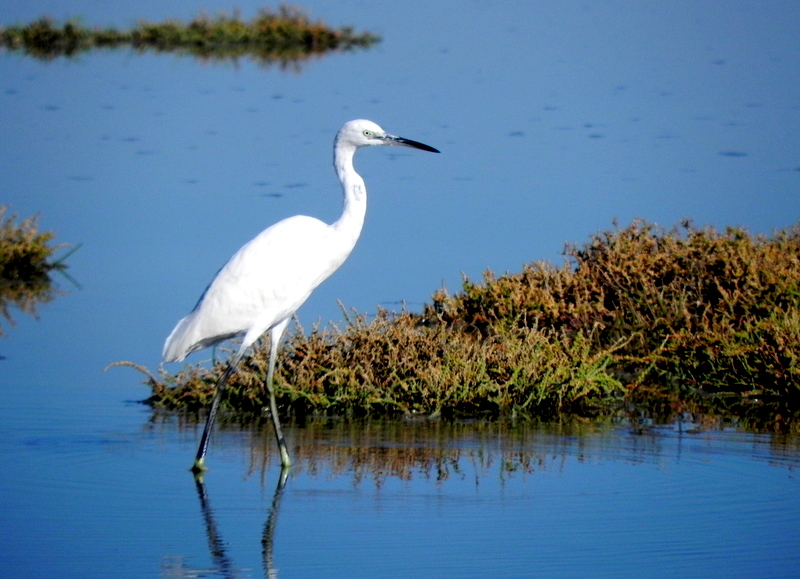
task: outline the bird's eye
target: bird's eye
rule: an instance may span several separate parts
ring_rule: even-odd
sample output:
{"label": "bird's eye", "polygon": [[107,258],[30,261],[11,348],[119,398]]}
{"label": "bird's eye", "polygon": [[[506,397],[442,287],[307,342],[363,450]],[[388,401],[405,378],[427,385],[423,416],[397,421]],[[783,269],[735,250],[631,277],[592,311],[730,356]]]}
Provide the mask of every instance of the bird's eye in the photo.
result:
{"label": "bird's eye", "polygon": [[372,137],[373,135],[373,133],[369,130],[364,130],[363,133],[364,136],[367,137]]}

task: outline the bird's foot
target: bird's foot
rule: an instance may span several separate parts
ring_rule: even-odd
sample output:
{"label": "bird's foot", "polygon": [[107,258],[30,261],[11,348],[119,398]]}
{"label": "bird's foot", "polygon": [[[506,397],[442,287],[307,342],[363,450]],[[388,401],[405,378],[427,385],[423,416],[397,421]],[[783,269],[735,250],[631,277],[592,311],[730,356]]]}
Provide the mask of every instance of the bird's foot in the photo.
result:
{"label": "bird's foot", "polygon": [[286,454],[281,457],[281,468],[284,469],[288,469],[291,465],[291,461],[289,458],[288,454]]}
{"label": "bird's foot", "polygon": [[197,475],[200,475],[208,471],[208,469],[204,463],[204,458],[198,458],[194,463],[190,470]]}

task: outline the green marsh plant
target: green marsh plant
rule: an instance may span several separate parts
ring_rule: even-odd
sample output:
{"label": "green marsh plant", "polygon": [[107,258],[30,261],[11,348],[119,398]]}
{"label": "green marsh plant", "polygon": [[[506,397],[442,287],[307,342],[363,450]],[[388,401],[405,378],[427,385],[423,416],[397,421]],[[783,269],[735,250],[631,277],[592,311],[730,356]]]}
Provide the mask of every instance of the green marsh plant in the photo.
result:
{"label": "green marsh plant", "polygon": [[[54,252],[63,247],[50,245],[54,237],[54,232],[41,232],[38,228],[38,216],[28,218],[18,223],[16,215],[7,215],[8,206],[0,206],[0,315],[8,325],[14,325],[15,321],[11,313],[12,306],[26,314],[37,316],[37,304],[51,302],[56,294],[50,274],[54,271],[64,273],[66,256],[56,260],[52,259]],[[0,336],[5,335],[2,325],[0,325]]]}
{"label": "green marsh plant", "polygon": [[[373,317],[345,310],[345,323],[305,331],[298,325],[285,341],[277,372],[279,405],[300,415],[441,417],[552,417],[567,414],[593,416],[624,407],[650,406],[667,412],[712,411],[747,417],[753,425],[796,418],[800,396],[800,225],[768,236],[751,236],[741,228],[695,228],[688,221],[668,230],[638,219],[628,226],[598,233],[582,246],[567,246],[562,267],[543,261],[525,265],[522,272],[496,276],[488,271],[480,283],[465,278],[460,292],[437,291],[421,313],[380,311]],[[177,375],[148,376],[153,395],[147,402],[158,408],[198,410],[207,404],[224,362],[209,367],[187,366]],[[260,344],[231,381],[227,404],[232,411],[260,414],[268,345]]]}

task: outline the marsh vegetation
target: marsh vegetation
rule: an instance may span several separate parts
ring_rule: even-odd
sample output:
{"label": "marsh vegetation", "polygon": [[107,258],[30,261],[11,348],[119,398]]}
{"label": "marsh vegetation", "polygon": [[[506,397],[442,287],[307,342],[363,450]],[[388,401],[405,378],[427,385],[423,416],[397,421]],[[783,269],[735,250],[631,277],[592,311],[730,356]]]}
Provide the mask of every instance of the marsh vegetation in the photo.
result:
{"label": "marsh vegetation", "polygon": [[28,24],[0,28],[0,44],[6,51],[20,51],[39,59],[50,60],[60,57],[73,57],[91,50],[129,48],[137,52],[168,52],[196,57],[204,61],[236,62],[244,56],[265,67],[278,64],[282,67],[298,67],[301,61],[333,51],[346,51],[369,47],[380,41],[379,37],[370,33],[357,33],[350,27],[332,29],[320,21],[313,22],[308,15],[298,9],[282,5],[276,12],[263,7],[253,19],[245,22],[237,11],[231,16],[220,14],[213,17],[201,14],[187,23],[171,20],[160,23],[141,21],[128,31],[114,28],[86,28],[76,19],[59,25],[47,16]]}
{"label": "marsh vegetation", "polygon": [[[380,310],[373,316],[345,310],[346,320],[342,325],[315,326],[307,333],[298,324],[283,344],[276,375],[279,406],[294,415],[381,416],[550,418],[567,414],[594,416],[644,406],[663,414],[687,411],[715,412],[745,418],[754,426],[781,429],[796,416],[800,395],[800,226],[768,236],[753,236],[738,228],[696,228],[687,222],[669,230],[638,220],[629,226],[598,233],[582,246],[566,246],[563,266],[538,261],[525,266],[522,272],[497,276],[488,271],[480,283],[466,278],[459,292],[436,291],[421,313]],[[147,402],[157,408],[199,410],[210,401],[214,383],[226,366],[220,362],[208,367],[190,364],[175,376],[162,371],[159,377],[147,374],[152,393]],[[230,382],[226,403],[231,410],[248,415],[260,414],[264,405],[263,387],[269,344],[259,343]]]}
{"label": "marsh vegetation", "polygon": [[[37,304],[51,302],[57,294],[52,282],[51,273],[56,270],[64,273],[66,256],[56,260],[52,259],[53,254],[64,245],[52,245],[54,232],[41,232],[38,228],[38,216],[27,218],[18,223],[16,215],[7,215],[8,206],[0,206],[0,314],[7,325],[14,325],[15,322],[11,312],[13,307],[26,314],[37,316]],[[5,335],[2,324],[0,324],[0,336]]]}

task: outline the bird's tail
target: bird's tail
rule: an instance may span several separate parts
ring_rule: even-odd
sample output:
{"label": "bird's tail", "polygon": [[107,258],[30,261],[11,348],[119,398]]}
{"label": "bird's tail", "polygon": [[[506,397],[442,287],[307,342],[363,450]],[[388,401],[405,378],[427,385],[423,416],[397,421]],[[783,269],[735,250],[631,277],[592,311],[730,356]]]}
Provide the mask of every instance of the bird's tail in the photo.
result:
{"label": "bird's tail", "polygon": [[192,338],[192,314],[179,321],[165,342],[162,354],[164,362],[180,362],[190,353],[197,348],[192,348],[194,340]]}

